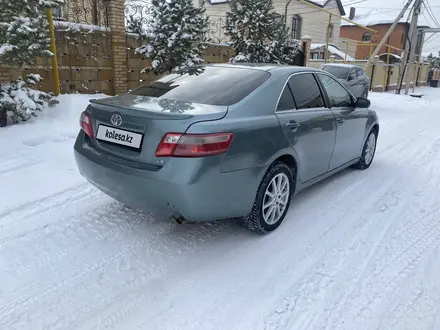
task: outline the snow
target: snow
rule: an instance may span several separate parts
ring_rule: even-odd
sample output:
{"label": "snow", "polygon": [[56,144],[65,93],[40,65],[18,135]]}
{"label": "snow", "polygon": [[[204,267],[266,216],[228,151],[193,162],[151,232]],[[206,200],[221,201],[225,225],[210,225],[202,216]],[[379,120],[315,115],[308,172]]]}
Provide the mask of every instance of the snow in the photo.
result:
{"label": "snow", "polygon": [[0,56],[4,55],[5,54],[10,51],[14,50],[16,47],[12,45],[8,44],[4,44],[0,45]]}
{"label": "snow", "polygon": [[[335,54],[344,59],[345,55],[345,53],[334,46],[333,45],[329,45],[328,47],[328,51],[332,54]],[[324,50],[326,45],[327,44],[312,43],[311,46],[311,51],[314,50],[324,47]],[[354,61],[356,60],[352,57],[348,55],[347,56],[347,60],[350,61]]]}
{"label": "snow", "polygon": [[95,25],[86,24],[62,21],[54,21],[54,25],[56,29],[63,28],[67,28],[66,32],[67,31],[74,31],[72,32],[83,30],[89,30],[89,32],[96,31],[109,32],[110,30],[108,27]]}
{"label": "snow", "polygon": [[[392,24],[397,17],[392,15],[394,12],[391,13],[383,10],[384,9],[362,9],[356,8],[356,13],[354,18],[352,21],[365,26],[371,26],[379,24]],[[353,26],[354,24],[346,21],[342,21],[340,26]],[[404,15],[399,22],[406,22],[406,15]]]}
{"label": "snow", "polygon": [[179,226],[164,219],[129,209],[103,195],[79,176],[71,149],[78,130],[78,117],[92,95],[62,95],[58,106],[45,111],[41,117],[28,123],[0,129],[0,322],[0,329],[83,329],[296,329],[440,329],[440,323],[440,177],[439,88],[423,88],[416,91],[425,95],[420,99],[402,95],[370,93],[372,108],[378,111],[381,127],[376,158],[370,169],[363,171],[349,169],[295,196],[285,222],[272,234],[261,237],[251,233],[232,221]]}

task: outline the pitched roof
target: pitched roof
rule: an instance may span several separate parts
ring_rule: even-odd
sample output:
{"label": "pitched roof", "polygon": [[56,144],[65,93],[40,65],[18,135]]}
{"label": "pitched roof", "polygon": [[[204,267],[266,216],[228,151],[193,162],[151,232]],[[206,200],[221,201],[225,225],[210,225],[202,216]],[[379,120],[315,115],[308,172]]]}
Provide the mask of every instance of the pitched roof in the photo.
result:
{"label": "pitched roof", "polygon": [[[364,10],[356,13],[352,21],[365,26],[369,26],[381,24],[392,24],[396,18],[396,16],[392,16],[389,12],[384,12],[380,9],[370,9]],[[352,26],[355,24],[345,21],[341,23],[341,26]],[[400,23],[405,23],[406,21],[405,17],[401,17]]]}

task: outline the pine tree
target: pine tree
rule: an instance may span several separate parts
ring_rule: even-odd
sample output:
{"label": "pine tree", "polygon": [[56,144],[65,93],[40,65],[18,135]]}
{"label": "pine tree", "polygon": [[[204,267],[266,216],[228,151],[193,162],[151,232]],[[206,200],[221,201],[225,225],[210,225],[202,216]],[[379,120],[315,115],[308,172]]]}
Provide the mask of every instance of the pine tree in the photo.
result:
{"label": "pine tree", "polygon": [[51,56],[52,54],[49,50],[50,40],[46,13],[48,7],[55,7],[62,4],[64,0],[0,0],[0,62],[8,64],[21,66],[25,64],[31,64],[35,62],[37,56]]}
{"label": "pine tree", "polygon": [[138,37],[138,38],[142,38],[146,36],[146,32],[143,25],[142,19],[139,17],[135,17],[134,15],[130,15],[127,19],[126,28],[127,32],[133,33],[139,36]]}
{"label": "pine tree", "polygon": [[284,64],[294,64],[297,53],[300,48],[298,42],[289,38],[287,29],[283,21],[277,20],[277,15],[274,11],[272,0],[230,0],[230,12],[227,13],[226,33],[230,38],[232,42],[232,46],[235,50],[236,56],[230,60],[233,62],[271,63]]}
{"label": "pine tree", "polygon": [[439,57],[438,57],[433,56],[432,52],[429,56],[428,54],[428,62],[430,65],[431,69],[436,69],[440,68],[440,50],[439,52]]}
{"label": "pine tree", "polygon": [[204,15],[205,11],[204,7],[194,8],[192,0],[152,0],[153,10],[151,20],[151,29],[145,33],[152,36],[149,43],[136,49],[136,52],[147,58],[151,59],[152,63],[151,67],[147,67],[142,71],[151,71],[157,74],[169,73],[177,69],[202,63],[202,52],[205,47],[203,41],[207,31],[208,19]]}

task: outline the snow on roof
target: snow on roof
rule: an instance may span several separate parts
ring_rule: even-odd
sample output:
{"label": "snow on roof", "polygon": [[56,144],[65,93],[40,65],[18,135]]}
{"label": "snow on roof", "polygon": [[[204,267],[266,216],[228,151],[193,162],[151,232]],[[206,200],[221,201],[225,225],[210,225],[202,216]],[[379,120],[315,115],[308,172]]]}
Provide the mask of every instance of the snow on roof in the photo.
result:
{"label": "snow on roof", "polygon": [[[331,54],[333,54],[337,55],[342,58],[345,58],[345,53],[341,51],[336,47],[333,45],[329,45],[328,50]],[[315,50],[320,48],[325,47],[325,44],[321,44],[313,43],[311,45],[311,50]],[[347,60],[351,61],[355,61],[356,60],[352,57],[348,55],[347,56]]]}
{"label": "snow on roof", "polygon": [[[370,9],[362,10],[356,9],[356,13],[354,19],[351,20],[364,26],[368,26],[380,24],[389,24],[393,23],[396,17],[390,14],[390,12],[384,12],[380,9]],[[355,24],[345,21],[341,22],[341,26],[352,26]],[[405,16],[401,18],[400,22],[406,22]]]}

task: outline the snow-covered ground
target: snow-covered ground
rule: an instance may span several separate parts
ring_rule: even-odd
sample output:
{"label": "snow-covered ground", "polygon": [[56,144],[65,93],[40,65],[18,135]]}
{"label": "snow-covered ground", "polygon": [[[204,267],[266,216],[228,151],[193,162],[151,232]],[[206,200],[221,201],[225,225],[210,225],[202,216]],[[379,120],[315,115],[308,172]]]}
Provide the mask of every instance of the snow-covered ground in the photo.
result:
{"label": "snow-covered ground", "polygon": [[440,89],[426,88],[419,90],[427,94],[421,99],[391,94],[371,94],[372,107],[378,110],[381,126],[377,154],[372,167],[366,171],[347,170],[305,191],[294,198],[286,220],[279,229],[270,235],[258,236],[231,222],[179,226],[169,221],[133,211],[113,201],[89,185],[77,172],[71,148],[78,129],[78,115],[85,107],[88,99],[80,95],[62,96],[60,105],[33,122],[0,129],[0,329],[46,330],[51,329],[204,329],[440,329]]}

